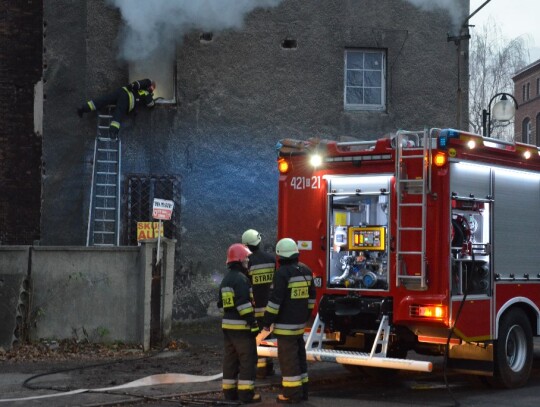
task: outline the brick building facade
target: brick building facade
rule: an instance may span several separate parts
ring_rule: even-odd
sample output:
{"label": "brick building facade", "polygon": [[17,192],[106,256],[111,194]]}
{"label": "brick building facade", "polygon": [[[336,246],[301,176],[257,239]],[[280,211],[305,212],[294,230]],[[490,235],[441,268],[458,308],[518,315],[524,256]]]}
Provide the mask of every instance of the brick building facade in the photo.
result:
{"label": "brick building facade", "polygon": [[514,84],[514,94],[519,105],[515,117],[515,140],[534,145],[540,146],[540,60],[537,60],[516,73],[513,78]]}
{"label": "brick building facade", "polygon": [[42,105],[40,98],[42,67],[43,5],[42,0],[30,0],[26,1],[0,1],[0,77],[0,162],[0,244],[31,244],[40,237],[41,173],[41,156],[42,146],[39,122]]}

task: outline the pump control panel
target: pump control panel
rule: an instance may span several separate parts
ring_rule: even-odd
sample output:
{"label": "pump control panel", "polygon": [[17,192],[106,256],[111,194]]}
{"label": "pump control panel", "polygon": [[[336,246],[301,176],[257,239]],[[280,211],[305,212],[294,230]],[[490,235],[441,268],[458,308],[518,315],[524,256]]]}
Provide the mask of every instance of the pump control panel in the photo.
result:
{"label": "pump control panel", "polygon": [[349,250],[366,250],[381,251],[385,250],[385,227],[379,226],[375,227],[371,226],[369,227],[350,227],[348,232],[349,232],[348,240],[349,244]]}

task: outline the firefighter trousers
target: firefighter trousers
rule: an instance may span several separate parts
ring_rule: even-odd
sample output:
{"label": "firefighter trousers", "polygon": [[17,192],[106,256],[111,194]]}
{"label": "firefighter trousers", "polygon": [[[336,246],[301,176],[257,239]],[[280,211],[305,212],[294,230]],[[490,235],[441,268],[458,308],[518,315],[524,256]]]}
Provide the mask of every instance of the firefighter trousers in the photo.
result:
{"label": "firefighter trousers", "polygon": [[112,121],[119,123],[121,123],[126,114],[128,113],[130,105],[130,98],[127,92],[124,88],[119,88],[119,89],[111,93],[87,102],[82,108],[82,111],[86,113],[94,110],[98,110],[110,105],[116,105],[112,113]]}
{"label": "firefighter trousers", "polygon": [[[274,374],[274,365],[273,358],[259,357],[257,362],[257,366],[256,379],[263,379]],[[259,327],[264,327],[264,318],[257,318],[257,322]],[[270,334],[266,339],[270,339],[274,337]]]}
{"label": "firefighter trousers", "polygon": [[239,331],[223,329],[224,341],[223,374],[222,389],[226,400],[239,400],[243,402],[248,402],[252,400],[254,395],[254,386],[256,374],[257,354],[255,337],[248,331]]}
{"label": "firefighter trousers", "polygon": [[303,339],[303,335],[276,335],[278,346],[278,358],[282,377],[283,395],[287,398],[296,401],[308,399],[308,377],[305,344]]}

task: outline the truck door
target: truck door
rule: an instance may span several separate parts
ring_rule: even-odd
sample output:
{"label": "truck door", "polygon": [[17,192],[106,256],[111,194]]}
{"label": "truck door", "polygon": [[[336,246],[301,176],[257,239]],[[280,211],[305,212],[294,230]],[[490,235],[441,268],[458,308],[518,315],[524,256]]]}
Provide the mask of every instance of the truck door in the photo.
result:
{"label": "truck door", "polygon": [[455,330],[456,334],[466,341],[478,341],[491,339],[493,322],[492,303],[493,282],[492,247],[492,175],[489,167],[463,163],[451,163],[451,170],[451,247],[450,264],[451,310],[451,321],[456,321]]}

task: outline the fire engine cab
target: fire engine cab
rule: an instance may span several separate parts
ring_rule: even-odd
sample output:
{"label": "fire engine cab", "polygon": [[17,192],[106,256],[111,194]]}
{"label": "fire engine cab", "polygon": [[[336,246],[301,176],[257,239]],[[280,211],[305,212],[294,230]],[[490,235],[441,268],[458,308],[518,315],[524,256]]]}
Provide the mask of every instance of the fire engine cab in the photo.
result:
{"label": "fire engine cab", "polygon": [[530,375],[533,357],[533,337],[540,334],[540,253],[538,235],[540,228],[540,152],[536,146],[506,142],[452,129],[433,129],[419,132],[402,131],[374,141],[340,142],[321,140],[300,141],[285,139],[278,143],[279,190],[278,213],[278,238],[290,237],[298,243],[301,261],[312,269],[318,293],[316,314],[307,339],[308,359],[371,367],[431,371],[432,365],[423,358],[408,359],[407,354],[444,355],[448,367],[490,377],[495,384],[506,387],[522,386]]}

